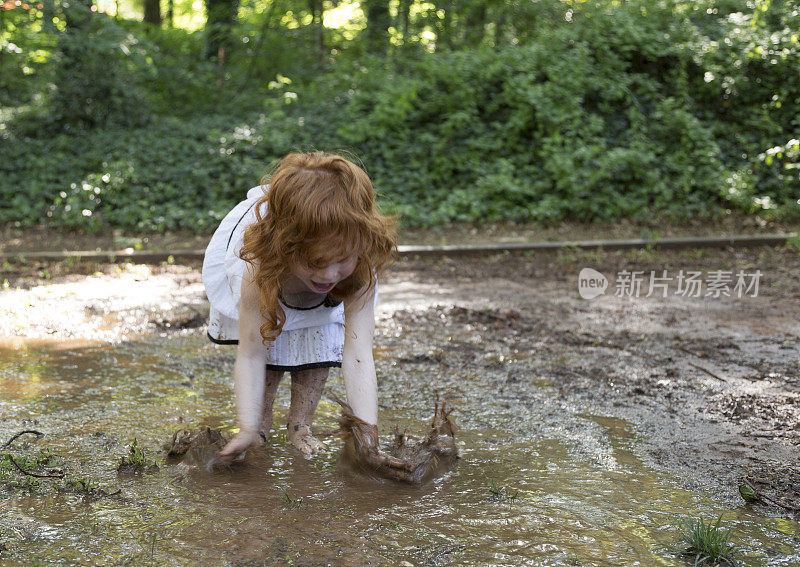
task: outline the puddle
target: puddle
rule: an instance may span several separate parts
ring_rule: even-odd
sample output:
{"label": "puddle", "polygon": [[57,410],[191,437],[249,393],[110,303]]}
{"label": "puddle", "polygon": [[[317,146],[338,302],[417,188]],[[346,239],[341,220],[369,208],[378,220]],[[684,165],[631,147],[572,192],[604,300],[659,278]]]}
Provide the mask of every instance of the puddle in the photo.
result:
{"label": "puddle", "polygon": [[[456,363],[474,344],[455,335],[429,352],[412,351],[389,329],[376,350],[381,396],[380,424],[385,438],[396,425],[412,434],[425,431],[435,390],[456,393],[455,416],[461,460],[453,470],[421,487],[368,480],[349,474],[336,461],[342,441],[329,441],[331,451],[309,462],[299,457],[275,431],[265,447],[250,451],[246,465],[228,472],[211,474],[180,465],[163,465],[154,475],[118,476],[115,468],[133,440],[153,453],[179,427],[231,427],[234,414],[232,383],[233,349],[211,345],[198,331],[165,339],[155,337],[103,347],[65,349],[33,348],[0,351],[0,444],[22,429],[37,429],[47,436],[16,440],[14,449],[46,447],[64,459],[67,476],[87,478],[110,493],[120,487],[120,496],[95,499],[53,490],[48,480],[29,492],[0,486],[0,533],[13,552],[0,555],[8,565],[29,565],[36,562],[83,565],[109,564],[334,565],[548,565],[614,566],[619,565],[685,565],[677,520],[688,513],[710,519],[721,515],[746,565],[797,565],[798,523],[784,518],[766,516],[712,492],[689,491],[678,478],[647,465],[640,456],[641,438],[632,422],[599,413],[588,404],[574,404],[523,360],[531,355],[487,358],[482,365]],[[339,407],[328,398],[319,405],[314,426],[317,431],[335,428]],[[283,380],[276,401],[276,424],[284,423],[289,403],[289,382]],[[342,396],[341,377],[334,372],[327,387]],[[501,375],[514,385],[499,387],[497,377]]]}

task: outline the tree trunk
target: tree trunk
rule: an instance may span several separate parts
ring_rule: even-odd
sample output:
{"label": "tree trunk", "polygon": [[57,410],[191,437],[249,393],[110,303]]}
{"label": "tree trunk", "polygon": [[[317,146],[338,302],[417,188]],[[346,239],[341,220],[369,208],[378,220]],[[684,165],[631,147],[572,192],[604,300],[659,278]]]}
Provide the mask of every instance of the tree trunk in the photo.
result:
{"label": "tree trunk", "polygon": [[413,0],[399,0],[398,9],[398,25],[397,27],[400,31],[405,45],[410,41],[410,11]]}
{"label": "tree trunk", "polygon": [[238,11],[238,0],[205,0],[207,16],[206,29],[206,42],[205,55],[207,59],[217,58],[220,63],[224,61],[226,53],[232,43],[232,30]]}
{"label": "tree trunk", "polygon": [[255,61],[261,52],[266,37],[272,23],[273,17],[277,8],[279,0],[273,0],[271,3],[270,8],[263,21],[259,36],[258,42],[252,52],[251,58],[248,66],[246,75],[236,92],[237,96],[241,94],[247,87],[253,74],[255,67]]}
{"label": "tree trunk", "polygon": [[309,0],[309,6],[312,16],[313,35],[315,48],[318,58],[322,61],[325,56],[325,50],[323,22],[324,10],[323,0]]}
{"label": "tree trunk", "polygon": [[174,0],[168,0],[167,16],[168,27],[173,29],[174,25]]}
{"label": "tree trunk", "polygon": [[149,24],[159,26],[162,21],[161,15],[160,0],[144,0],[144,16],[143,21]]}
{"label": "tree trunk", "polygon": [[368,51],[374,53],[385,53],[388,45],[388,30],[391,25],[391,18],[389,10],[389,3],[383,0],[364,0],[366,18],[367,20],[367,26],[364,32]]}
{"label": "tree trunk", "polygon": [[453,0],[437,0],[435,4],[437,9],[442,11],[444,15],[441,19],[437,18],[435,28],[437,37],[436,42],[437,51],[442,46],[451,48],[453,44]]}
{"label": "tree trunk", "polygon": [[500,13],[496,21],[494,28],[494,45],[497,49],[503,45],[506,22],[506,13],[504,9]]}
{"label": "tree trunk", "polygon": [[487,18],[487,5],[482,2],[476,5],[473,4],[466,12],[464,23],[464,39],[467,45],[471,46],[475,46],[480,44],[484,38],[485,30],[485,26]]}

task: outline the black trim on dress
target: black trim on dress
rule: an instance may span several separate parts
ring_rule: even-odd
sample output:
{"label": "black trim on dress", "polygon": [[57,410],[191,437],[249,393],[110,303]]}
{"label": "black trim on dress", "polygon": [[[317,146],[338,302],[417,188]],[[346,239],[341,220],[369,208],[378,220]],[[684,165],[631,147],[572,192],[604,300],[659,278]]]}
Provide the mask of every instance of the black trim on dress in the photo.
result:
{"label": "black trim on dress", "polygon": [[335,361],[325,361],[323,362],[319,362],[300,365],[292,366],[285,366],[269,364],[266,365],[267,370],[288,371],[292,372],[295,371],[300,371],[313,369],[337,367],[341,367],[341,362]]}
{"label": "black trim on dress", "polygon": [[283,305],[283,306],[293,310],[300,310],[300,311],[316,309],[317,308],[324,305],[326,306],[327,300],[327,294],[321,302],[313,306],[307,307],[298,307],[288,304],[283,296],[283,294],[279,292],[278,299]]}
{"label": "black trim on dress", "polygon": [[207,332],[207,336],[209,340],[216,344],[225,345],[238,345],[239,341],[236,339],[230,340],[218,339],[212,336],[208,330]]}
{"label": "black trim on dress", "polygon": [[226,251],[227,251],[231,242],[233,235],[237,228],[244,218],[250,211],[254,207],[256,203],[253,203],[245,212],[240,218],[231,230],[228,240],[226,244]]}
{"label": "black trim on dress", "polygon": [[323,306],[330,308],[336,307],[343,302],[333,298],[327,294],[320,303],[310,307],[298,307],[288,304],[282,294],[283,293],[279,293],[279,300],[283,305],[283,306],[293,310],[298,310],[302,311],[315,309]]}
{"label": "black trim on dress", "polygon": [[[337,367],[341,367],[341,362],[337,361],[323,361],[299,365],[282,365],[266,364],[266,369],[274,371],[287,371],[291,372],[308,370],[313,369]],[[213,343],[223,345],[238,345],[239,341],[237,340],[223,340],[215,338],[207,330],[207,336]]]}

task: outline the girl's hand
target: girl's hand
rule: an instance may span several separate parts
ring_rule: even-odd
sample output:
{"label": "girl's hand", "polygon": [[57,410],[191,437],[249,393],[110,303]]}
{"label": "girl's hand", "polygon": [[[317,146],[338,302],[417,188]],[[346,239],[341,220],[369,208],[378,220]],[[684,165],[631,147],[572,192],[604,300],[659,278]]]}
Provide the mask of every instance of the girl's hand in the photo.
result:
{"label": "girl's hand", "polygon": [[229,463],[235,458],[257,442],[258,438],[258,434],[256,431],[242,430],[232,438],[218,454],[219,458],[224,462]]}
{"label": "girl's hand", "polygon": [[413,465],[397,457],[388,454],[380,450],[379,446],[377,425],[357,422],[352,424],[352,437],[354,449],[358,459],[371,467],[383,471],[393,478],[408,480],[413,480]]}
{"label": "girl's hand", "polygon": [[378,426],[365,423],[355,423],[353,429],[353,446],[355,447],[356,453],[364,462],[374,467],[387,467],[400,470],[400,471],[413,472],[413,467],[408,463],[403,460],[383,452],[378,444]]}

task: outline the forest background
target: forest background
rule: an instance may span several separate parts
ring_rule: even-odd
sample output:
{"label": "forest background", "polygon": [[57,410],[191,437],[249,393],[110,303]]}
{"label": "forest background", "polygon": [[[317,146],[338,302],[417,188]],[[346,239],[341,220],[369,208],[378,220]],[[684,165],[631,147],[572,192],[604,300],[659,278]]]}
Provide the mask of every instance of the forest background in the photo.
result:
{"label": "forest background", "polygon": [[738,213],[791,221],[800,220],[800,0],[391,0],[61,0],[7,0],[0,4],[0,225],[21,228],[45,225],[62,229],[207,232],[261,179],[275,159],[294,149],[348,150],[363,160],[388,212],[401,213],[405,226],[436,226],[448,223],[529,222],[716,219]]}

